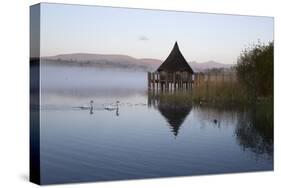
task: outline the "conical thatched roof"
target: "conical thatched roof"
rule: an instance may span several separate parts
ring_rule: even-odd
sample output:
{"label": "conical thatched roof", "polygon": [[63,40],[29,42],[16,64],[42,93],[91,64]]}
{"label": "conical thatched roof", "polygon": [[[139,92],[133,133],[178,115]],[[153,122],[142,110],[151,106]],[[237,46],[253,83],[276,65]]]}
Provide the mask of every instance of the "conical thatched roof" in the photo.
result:
{"label": "conical thatched roof", "polygon": [[193,74],[194,73],[192,69],[187,62],[180,51],[178,45],[176,41],[172,50],[167,58],[160,66],[157,70],[158,71],[172,72],[181,71],[187,71]]}

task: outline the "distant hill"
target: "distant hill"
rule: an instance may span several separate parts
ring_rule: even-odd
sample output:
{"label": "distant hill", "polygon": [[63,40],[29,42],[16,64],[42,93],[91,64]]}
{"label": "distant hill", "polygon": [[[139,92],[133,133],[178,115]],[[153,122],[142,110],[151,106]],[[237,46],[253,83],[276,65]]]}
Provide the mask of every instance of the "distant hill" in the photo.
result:
{"label": "distant hill", "polygon": [[[163,61],[156,59],[146,58],[138,59],[130,56],[124,55],[112,55],[100,54],[78,53],[71,54],[64,54],[53,56],[43,57],[44,62],[59,65],[90,66],[100,68],[113,68],[130,69],[142,71],[155,71],[160,65]],[[204,62],[200,63],[194,61],[188,62],[192,68],[195,72],[199,72],[214,68],[224,68],[228,69],[233,65],[225,64],[213,61]]]}
{"label": "distant hill", "polygon": [[203,72],[207,70],[207,69],[220,68],[228,69],[232,67],[234,65],[229,64],[225,64],[214,61],[210,61],[199,63],[194,61],[190,61],[192,62],[189,62],[190,66],[192,67],[195,72]]}

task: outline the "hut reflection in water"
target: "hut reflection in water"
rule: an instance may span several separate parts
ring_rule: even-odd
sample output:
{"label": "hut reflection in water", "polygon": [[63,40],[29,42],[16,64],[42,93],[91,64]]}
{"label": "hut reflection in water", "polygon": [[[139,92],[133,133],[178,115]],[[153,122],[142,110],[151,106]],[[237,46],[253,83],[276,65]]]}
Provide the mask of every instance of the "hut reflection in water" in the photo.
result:
{"label": "hut reflection in water", "polygon": [[156,95],[153,93],[148,93],[148,107],[150,108],[152,107],[158,110],[163,117],[164,117],[171,129],[172,132],[176,137],[178,134],[181,126],[184,122],[186,118],[189,114],[192,108],[192,104],[190,103],[184,103],[178,99],[178,98],[173,95],[166,94]]}

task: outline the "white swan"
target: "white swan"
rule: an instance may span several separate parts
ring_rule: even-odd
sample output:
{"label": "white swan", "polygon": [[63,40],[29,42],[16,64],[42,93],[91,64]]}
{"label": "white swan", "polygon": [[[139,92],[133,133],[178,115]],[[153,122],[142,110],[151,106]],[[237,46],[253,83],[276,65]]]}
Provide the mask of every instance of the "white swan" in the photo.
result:
{"label": "white swan", "polygon": [[119,101],[116,101],[116,105],[108,105],[103,108],[110,111],[117,110],[118,110],[118,107]]}
{"label": "white swan", "polygon": [[77,107],[83,110],[93,109],[93,105],[94,101],[92,99],[90,102],[90,106],[86,105]]}

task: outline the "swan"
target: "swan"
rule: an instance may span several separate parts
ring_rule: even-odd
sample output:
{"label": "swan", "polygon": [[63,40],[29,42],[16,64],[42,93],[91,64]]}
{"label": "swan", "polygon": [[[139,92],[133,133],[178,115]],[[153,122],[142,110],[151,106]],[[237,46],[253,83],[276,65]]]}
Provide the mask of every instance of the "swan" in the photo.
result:
{"label": "swan", "polygon": [[116,101],[116,105],[108,105],[103,108],[110,111],[114,110],[118,110],[118,107],[119,101]]}
{"label": "swan", "polygon": [[93,105],[94,101],[92,99],[90,102],[90,106],[87,105],[81,106],[78,107],[83,110],[93,109]]}

